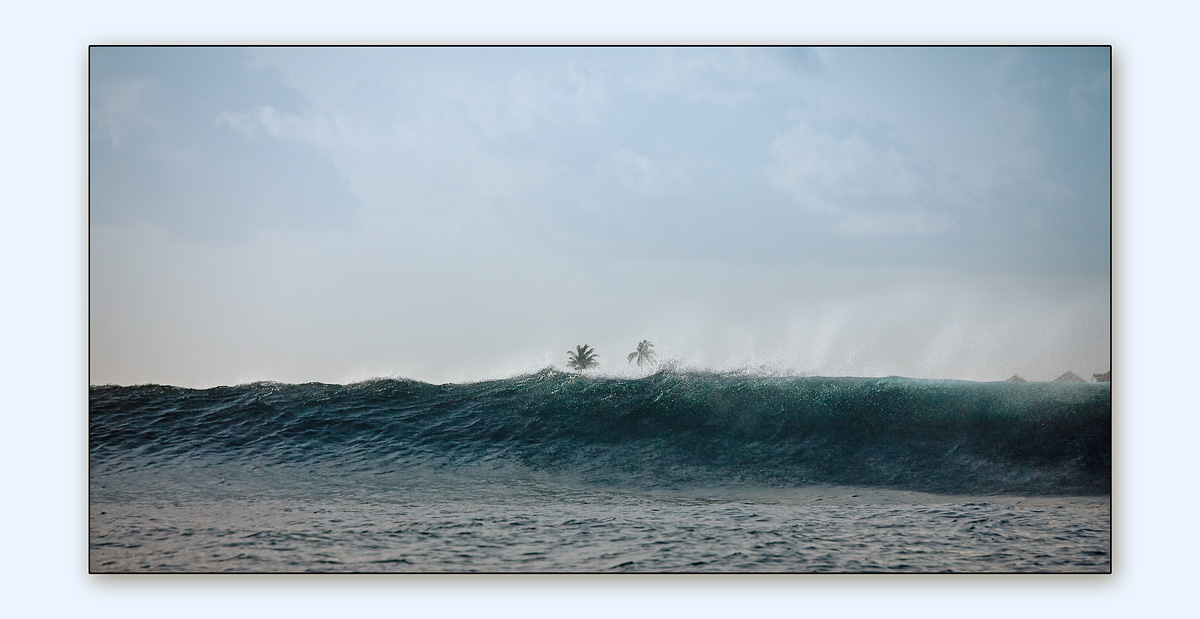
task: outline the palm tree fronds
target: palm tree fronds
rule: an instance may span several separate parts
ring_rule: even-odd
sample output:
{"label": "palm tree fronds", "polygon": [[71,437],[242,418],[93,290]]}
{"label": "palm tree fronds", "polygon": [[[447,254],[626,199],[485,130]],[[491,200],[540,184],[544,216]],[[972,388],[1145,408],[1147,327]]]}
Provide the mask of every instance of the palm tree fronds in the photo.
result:
{"label": "palm tree fronds", "polygon": [[642,366],[646,363],[654,364],[656,356],[652,350],[653,346],[648,340],[642,340],[637,346],[635,351],[629,354],[627,358],[630,363],[636,359],[638,367]]}
{"label": "palm tree fronds", "polygon": [[580,372],[592,367],[596,367],[600,363],[595,359],[598,355],[587,345],[579,345],[574,352],[568,350],[568,366]]}

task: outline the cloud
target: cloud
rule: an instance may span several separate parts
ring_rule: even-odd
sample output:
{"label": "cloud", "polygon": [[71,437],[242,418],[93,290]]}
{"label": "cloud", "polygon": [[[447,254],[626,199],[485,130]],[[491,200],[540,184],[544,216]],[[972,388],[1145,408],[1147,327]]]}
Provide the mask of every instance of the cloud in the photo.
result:
{"label": "cloud", "polygon": [[613,169],[623,186],[640,194],[654,195],[672,192],[687,188],[690,184],[688,169],[684,162],[677,160],[670,163],[661,162],[641,153],[628,149],[621,149],[612,156]]}
{"label": "cloud", "polygon": [[1108,353],[1108,136],[1100,58],[1087,57],[1082,71],[1064,69],[1051,49],[1004,60],[1002,50],[933,48],[804,50],[762,49],[512,48],[94,49],[91,74],[91,237],[93,376],[102,380],[239,381],[249,370],[277,380],[325,380],[390,373],[431,380],[475,379],[562,362],[566,348],[586,342],[599,349],[608,372],[644,337],[688,363],[713,368],[769,363],[805,372],[903,374],[979,378],[1089,370]]}
{"label": "cloud", "polygon": [[134,78],[120,77],[114,79],[93,84],[89,108],[90,120],[90,139],[95,140],[107,140],[114,146],[119,146],[125,135],[131,131],[145,128],[153,124],[147,107],[147,100],[156,90],[156,83],[147,77]]}
{"label": "cloud", "polygon": [[276,139],[323,148],[331,148],[341,143],[346,132],[346,122],[339,117],[304,116],[280,111],[269,105],[258,106],[247,112],[223,112],[214,120],[214,125],[218,127],[226,125],[244,134],[255,137],[261,134]]}
{"label": "cloud", "polygon": [[99,48],[92,51],[90,108],[94,112],[90,146],[90,213],[95,224],[129,226],[150,224],[192,241],[221,244],[241,244],[268,230],[323,229],[342,230],[355,226],[359,199],[335,165],[327,146],[336,140],[342,127],[321,117],[305,117],[305,96],[283,83],[279,72],[251,65],[244,50],[220,48]]}
{"label": "cloud", "polygon": [[780,50],[768,48],[676,49],[661,50],[648,72],[634,78],[631,83],[642,89],[659,94],[680,94],[689,100],[700,101],[725,106],[734,106],[758,97],[775,95],[794,89],[803,77],[820,72],[824,67],[825,59],[818,49],[804,48]]}
{"label": "cloud", "polygon": [[509,81],[508,90],[510,113],[523,126],[531,126],[540,122],[571,122],[594,123],[599,119],[611,97],[611,73],[601,65],[573,58],[565,66],[544,74],[519,73]]}
{"label": "cloud", "polygon": [[604,65],[578,58],[569,58],[557,63],[511,63],[491,72],[474,67],[462,67],[451,73],[431,72],[408,78],[414,82],[404,94],[406,105],[415,105],[424,124],[442,129],[462,132],[461,139],[500,142],[524,138],[547,129],[591,125],[601,121],[612,97],[613,72]]}
{"label": "cloud", "polygon": [[768,169],[768,177],[776,188],[792,196],[798,205],[811,211],[832,215],[839,219],[842,231],[854,233],[926,234],[951,229],[952,222],[948,215],[930,212],[940,200],[935,189],[933,165],[915,156],[908,145],[886,126],[844,121],[837,123],[802,120],[776,137],[771,146],[772,162]]}

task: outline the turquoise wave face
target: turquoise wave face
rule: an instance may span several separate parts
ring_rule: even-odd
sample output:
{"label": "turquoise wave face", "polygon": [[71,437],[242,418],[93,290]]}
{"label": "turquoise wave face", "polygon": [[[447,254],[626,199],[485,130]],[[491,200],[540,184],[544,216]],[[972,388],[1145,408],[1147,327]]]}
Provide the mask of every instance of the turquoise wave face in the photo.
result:
{"label": "turquoise wave face", "polygon": [[357,471],[425,465],[448,469],[483,466],[508,467],[567,475],[586,483],[665,486],[749,484],[781,485],[842,484],[954,493],[1107,494],[1111,484],[1111,391],[1108,383],[982,383],[894,378],[767,377],[738,374],[663,371],[641,379],[596,378],[546,370],[531,375],[460,385],[433,385],[416,381],[383,379],[348,385],[259,383],[202,390],[161,386],[93,387],[90,391],[90,445],[92,466],[138,466],[140,462],[216,455],[225,459],[342,467]]}

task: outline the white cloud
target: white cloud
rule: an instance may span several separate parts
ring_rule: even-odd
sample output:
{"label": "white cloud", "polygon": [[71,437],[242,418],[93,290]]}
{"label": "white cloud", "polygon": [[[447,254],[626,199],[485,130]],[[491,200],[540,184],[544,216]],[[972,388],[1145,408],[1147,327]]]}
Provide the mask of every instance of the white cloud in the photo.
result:
{"label": "white cloud", "polygon": [[424,116],[437,122],[465,123],[471,134],[468,138],[481,137],[491,140],[506,140],[519,135],[526,135],[551,127],[579,124],[593,124],[601,120],[611,99],[612,72],[601,65],[574,59],[552,67],[524,67],[506,74],[490,75],[467,83],[462,76],[440,80],[426,92],[416,96],[423,98]]}
{"label": "white cloud", "polygon": [[954,223],[947,215],[931,212],[931,203],[939,200],[933,180],[933,165],[913,155],[905,143],[889,131],[848,129],[836,131],[803,119],[787,131],[776,136],[771,147],[773,161],[768,170],[768,177],[776,188],[791,195],[801,207],[817,212],[838,216],[841,231],[862,234],[892,233],[907,234],[926,234],[951,229]]}
{"label": "white cloud", "polygon": [[597,121],[610,98],[609,72],[601,66],[577,60],[569,61],[565,69],[538,75],[527,73],[518,74],[509,81],[508,88],[510,114],[524,126],[532,126],[540,121],[593,123]]}
{"label": "white cloud", "polygon": [[802,204],[815,210],[841,211],[846,209],[836,200],[837,196],[879,196],[896,197],[911,194],[917,189],[918,183],[908,157],[891,145],[870,142],[860,133],[851,133],[840,137],[814,128],[810,123],[802,123],[774,139],[771,150],[776,164],[772,171],[772,178],[778,187],[794,194]]}
{"label": "white cloud", "polygon": [[688,186],[689,175],[687,165],[679,159],[668,163],[662,162],[640,153],[627,149],[621,149],[612,156],[613,169],[624,186],[638,193],[654,195],[675,191]]}
{"label": "white cloud", "polygon": [[733,106],[766,93],[774,94],[797,85],[804,70],[823,65],[826,58],[813,49],[787,50],[793,54],[807,54],[805,65],[798,71],[795,63],[788,63],[782,51],[762,48],[703,49],[667,49],[658,54],[648,72],[632,79],[632,84],[649,92],[679,94],[688,99],[713,103],[724,106]]}
{"label": "white cloud", "polygon": [[217,126],[227,125],[247,135],[256,136],[261,132],[272,138],[327,148],[332,148],[342,142],[347,134],[347,122],[339,116],[330,117],[322,116],[301,116],[280,111],[271,106],[259,106],[247,112],[222,112],[213,123]]}
{"label": "white cloud", "polygon": [[102,139],[110,141],[113,146],[118,146],[134,126],[152,124],[153,116],[147,108],[147,99],[156,91],[156,85],[151,79],[144,77],[136,79],[124,78],[114,78],[106,80],[98,80],[92,85],[90,107],[90,139]]}

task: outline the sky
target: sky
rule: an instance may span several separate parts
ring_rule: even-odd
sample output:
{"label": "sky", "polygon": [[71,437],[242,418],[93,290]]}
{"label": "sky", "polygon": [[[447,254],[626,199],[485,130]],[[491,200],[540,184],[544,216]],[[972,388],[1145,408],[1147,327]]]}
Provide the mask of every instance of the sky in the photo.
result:
{"label": "sky", "polygon": [[566,365],[567,351],[586,343],[599,352],[600,374],[639,376],[625,358],[643,338],[652,341],[661,360],[679,367],[798,374],[1003,380],[1014,374],[1048,381],[1069,370],[1085,378],[1111,369],[1111,68],[1109,47],[468,47],[92,47],[88,59],[88,355],[90,384],[169,384],[197,387],[261,381],[345,383],[381,376],[442,383],[501,377]]}

